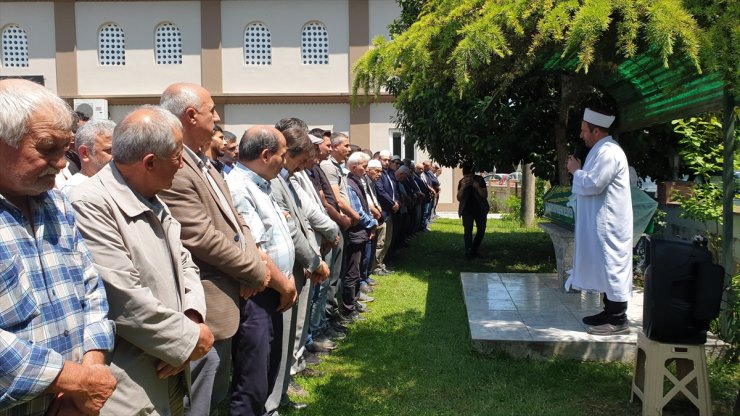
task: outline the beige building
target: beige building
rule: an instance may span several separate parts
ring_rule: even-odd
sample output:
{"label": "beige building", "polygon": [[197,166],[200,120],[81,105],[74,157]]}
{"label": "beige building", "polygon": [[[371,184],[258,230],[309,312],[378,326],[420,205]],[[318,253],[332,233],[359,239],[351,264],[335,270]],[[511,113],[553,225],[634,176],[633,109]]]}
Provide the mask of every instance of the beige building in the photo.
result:
{"label": "beige building", "polygon": [[[76,106],[87,103],[94,111],[94,115],[120,121],[134,106],[158,102],[161,91],[172,82],[185,81],[201,84],[211,92],[225,127],[239,136],[252,124],[273,124],[282,117],[300,117],[311,126],[349,132],[352,143],[374,150],[389,148],[395,154],[419,160],[427,157],[421,150],[404,145],[403,134],[394,127],[392,97],[384,96],[367,106],[351,107],[351,68],[377,35],[389,36],[387,27],[400,12],[395,0],[214,0],[192,1],[0,1],[0,76],[27,76],[40,81]],[[440,211],[455,210],[453,173],[449,168],[441,178],[443,184]]]}

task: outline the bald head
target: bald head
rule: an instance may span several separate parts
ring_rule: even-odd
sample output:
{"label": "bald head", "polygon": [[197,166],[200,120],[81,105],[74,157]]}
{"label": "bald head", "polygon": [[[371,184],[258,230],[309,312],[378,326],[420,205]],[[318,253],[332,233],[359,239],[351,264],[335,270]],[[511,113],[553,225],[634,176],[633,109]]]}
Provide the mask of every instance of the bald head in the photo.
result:
{"label": "bald head", "polygon": [[183,136],[183,143],[196,152],[202,148],[205,149],[210,143],[215,123],[220,122],[220,116],[216,110],[214,102],[209,92],[200,85],[189,83],[175,83],[166,88],[160,98],[160,106],[175,115],[182,122]]}
{"label": "bald head", "polygon": [[279,147],[280,139],[285,140],[279,130],[271,126],[263,125],[258,125],[250,128],[245,132],[239,146],[239,161],[251,161],[259,158],[262,152],[266,150],[270,153],[275,153]]}
{"label": "bald head", "polygon": [[283,135],[276,128],[269,126],[254,126],[246,131],[243,136],[239,145],[239,161],[253,171],[266,180],[270,180],[276,177],[283,167],[286,153],[286,141]]}
{"label": "bald head", "polygon": [[148,154],[154,154],[161,158],[167,158],[176,150],[177,144],[176,137],[182,129],[181,123],[172,113],[158,106],[143,106],[128,114],[114,130],[113,134],[112,155],[115,162],[121,164],[131,164],[139,162]]}

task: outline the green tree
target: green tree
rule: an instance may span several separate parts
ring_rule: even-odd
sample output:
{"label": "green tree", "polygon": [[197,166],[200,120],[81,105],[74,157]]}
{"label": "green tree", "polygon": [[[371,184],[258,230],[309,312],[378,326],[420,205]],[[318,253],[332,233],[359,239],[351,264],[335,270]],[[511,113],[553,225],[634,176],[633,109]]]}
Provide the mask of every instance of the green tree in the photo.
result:
{"label": "green tree", "polygon": [[[679,0],[519,0],[497,1],[473,0],[403,0],[401,18],[394,23],[392,39],[375,38],[373,47],[355,65],[354,93],[378,94],[384,89],[396,97],[397,121],[409,138],[447,165],[455,165],[472,157],[478,164],[513,157],[534,163],[539,174],[552,169],[556,148],[560,159],[567,153],[563,123],[568,117],[567,108],[580,104],[579,99],[595,93],[584,74],[596,71],[611,71],[616,60],[635,56],[638,52],[650,49],[667,65],[673,56],[688,57],[700,72],[699,51],[701,31]],[[558,58],[578,60],[577,73],[564,76],[543,71],[545,61]]]}

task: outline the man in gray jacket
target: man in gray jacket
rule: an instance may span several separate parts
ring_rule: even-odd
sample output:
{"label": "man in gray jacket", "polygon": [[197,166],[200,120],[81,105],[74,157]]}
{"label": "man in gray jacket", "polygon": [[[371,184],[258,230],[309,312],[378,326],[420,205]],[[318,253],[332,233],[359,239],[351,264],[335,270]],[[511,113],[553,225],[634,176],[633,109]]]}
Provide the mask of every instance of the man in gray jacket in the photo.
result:
{"label": "man in gray jacket", "polygon": [[189,362],[203,357],[211,348],[215,338],[204,320],[206,313],[205,299],[197,268],[180,239],[180,225],[171,215],[166,205],[156,196],[158,192],[171,186],[174,175],[182,166],[182,126],[174,115],[158,107],[148,106],[132,112],[114,129],[112,152],[113,160],[96,175],[72,190],[69,196],[76,213],[79,227],[93,255],[94,263],[103,278],[110,306],[109,316],[115,321],[117,330],[116,347],[112,355],[111,369],[118,381],[118,387],[101,411],[103,415],[131,415],[146,414],[183,415],[183,398],[190,385]]}

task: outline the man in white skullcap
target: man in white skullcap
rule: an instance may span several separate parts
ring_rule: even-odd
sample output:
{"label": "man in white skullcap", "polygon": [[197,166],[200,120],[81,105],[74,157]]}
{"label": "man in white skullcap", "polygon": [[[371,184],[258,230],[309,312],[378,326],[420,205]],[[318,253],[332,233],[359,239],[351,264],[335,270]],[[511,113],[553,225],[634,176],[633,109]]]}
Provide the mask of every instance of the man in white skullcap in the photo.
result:
{"label": "man in white skullcap", "polygon": [[573,174],[572,193],[577,197],[574,253],[572,274],[566,283],[566,287],[603,292],[604,310],[596,315],[584,317],[582,322],[589,326],[588,333],[605,336],[629,331],[626,311],[632,288],[632,236],[633,220],[628,163],[624,152],[610,134],[609,129],[616,118],[606,111],[586,108],[581,125],[581,137],[590,151],[584,162],[570,155],[567,164],[568,171]]}

